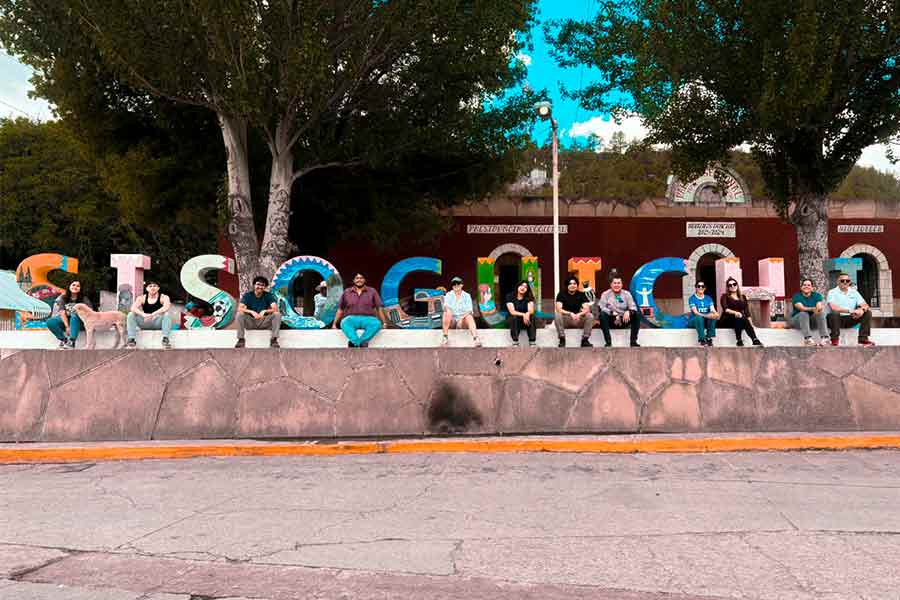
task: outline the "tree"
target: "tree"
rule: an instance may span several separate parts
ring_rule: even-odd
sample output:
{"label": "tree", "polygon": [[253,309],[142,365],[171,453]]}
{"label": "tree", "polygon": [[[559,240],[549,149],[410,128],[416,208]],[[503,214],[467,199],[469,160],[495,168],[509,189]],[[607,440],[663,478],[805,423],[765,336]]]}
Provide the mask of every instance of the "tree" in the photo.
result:
{"label": "tree", "polygon": [[[180,267],[184,262],[198,253],[213,251],[216,227],[190,206],[184,206],[170,221],[145,210],[149,207],[171,210],[166,197],[178,191],[162,187],[159,182],[175,173],[175,169],[141,154],[116,160],[108,155],[101,169],[84,146],[62,122],[36,123],[25,119],[0,120],[0,240],[0,268],[14,269],[23,258],[35,253],[58,252],[78,258],[80,264],[78,278],[88,290],[114,289],[114,279],[109,257],[113,252],[141,252],[153,256],[155,277],[172,293],[178,296]],[[139,174],[146,184],[133,199],[124,189],[113,192],[119,183],[104,180],[117,177],[109,173],[120,169]],[[61,285],[74,277],[56,274]]]}
{"label": "tree", "polygon": [[[64,29],[74,45],[81,32],[106,66],[115,69],[121,83],[155,97],[209,109],[216,114],[227,153],[228,209],[226,234],[234,246],[244,288],[257,272],[272,273],[292,250],[289,234],[292,192],[304,176],[320,170],[354,166],[391,166],[391,159],[403,161],[425,148],[441,148],[447,154],[475,153],[495,157],[524,139],[528,99],[520,95],[485,111],[485,103],[521,80],[524,68],[513,59],[532,20],[533,0],[289,0],[1,0],[3,44],[44,73],[60,55],[41,51]],[[261,242],[257,235],[250,183],[248,137],[254,129],[264,138],[271,160]]]}
{"label": "tree", "polygon": [[900,130],[900,5],[882,0],[848,0],[840,3],[817,0],[715,0],[685,3],[679,0],[607,0],[601,3],[597,16],[590,22],[565,21],[548,33],[560,63],[568,66],[584,64],[598,67],[604,73],[599,81],[573,94],[588,108],[607,111],[633,111],[642,115],[650,131],[650,142],[671,145],[674,171],[685,179],[696,175],[712,162],[728,163],[730,149],[747,142],[761,171],[768,193],[782,217],[796,226],[801,271],[822,289],[827,283],[822,261],[828,257],[827,197],[845,179],[866,146],[890,140]]}

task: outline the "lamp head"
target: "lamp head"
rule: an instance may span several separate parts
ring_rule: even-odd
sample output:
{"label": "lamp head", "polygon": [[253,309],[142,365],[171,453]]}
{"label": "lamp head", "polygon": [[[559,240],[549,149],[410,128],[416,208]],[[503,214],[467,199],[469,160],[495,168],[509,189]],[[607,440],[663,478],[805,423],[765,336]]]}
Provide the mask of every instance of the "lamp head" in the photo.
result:
{"label": "lamp head", "polygon": [[552,116],[552,104],[548,101],[543,101],[535,104],[534,108],[537,114],[541,119],[546,120],[550,119]]}

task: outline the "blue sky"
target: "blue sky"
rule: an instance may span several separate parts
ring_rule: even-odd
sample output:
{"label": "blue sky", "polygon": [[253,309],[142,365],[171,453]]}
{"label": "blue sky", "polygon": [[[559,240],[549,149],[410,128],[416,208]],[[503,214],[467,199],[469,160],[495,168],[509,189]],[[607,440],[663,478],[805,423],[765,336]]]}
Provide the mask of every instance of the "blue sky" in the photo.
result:
{"label": "blue sky", "polygon": [[[616,130],[624,131],[627,139],[642,137],[644,130],[638,118],[631,118],[618,125],[603,115],[580,108],[575,101],[563,99],[560,92],[560,83],[571,89],[578,89],[580,85],[585,85],[597,74],[589,68],[561,69],[551,57],[541,29],[542,24],[549,20],[565,18],[585,19],[593,17],[597,9],[598,0],[539,0],[538,24],[533,32],[532,40],[533,48],[525,50],[522,57],[528,65],[528,83],[534,90],[546,89],[554,107],[554,114],[559,122],[562,144],[567,145],[574,139],[594,134],[607,141]],[[28,97],[31,86],[28,81],[31,75],[30,69],[0,51],[0,117],[28,116],[34,119],[47,120],[53,118],[50,106],[42,100],[35,100]],[[900,167],[891,165],[885,158],[885,147],[873,146],[864,151],[860,163],[900,174]],[[535,139],[539,144],[549,140],[549,123],[539,122],[534,129]]]}

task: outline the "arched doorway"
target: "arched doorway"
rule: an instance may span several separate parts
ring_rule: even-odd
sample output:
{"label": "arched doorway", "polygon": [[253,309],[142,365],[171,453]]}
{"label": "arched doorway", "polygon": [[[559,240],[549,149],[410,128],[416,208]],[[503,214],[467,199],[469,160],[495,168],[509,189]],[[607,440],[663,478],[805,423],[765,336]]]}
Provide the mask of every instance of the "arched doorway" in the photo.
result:
{"label": "arched doorway", "polygon": [[715,243],[708,243],[695,249],[686,262],[687,275],[682,279],[684,312],[689,312],[689,298],[693,294],[696,281],[701,280],[707,285],[706,293],[714,298],[718,307],[718,294],[715,269],[715,261],[721,258],[733,257],[734,253],[730,249],[723,245]]}
{"label": "arched doorway", "polygon": [[521,271],[521,255],[514,253],[507,253],[500,256],[495,263],[495,271],[498,293],[498,298],[505,302],[507,295],[514,291],[519,279]]}
{"label": "arched doorway", "polygon": [[706,285],[706,294],[713,298],[718,308],[719,296],[721,291],[717,289],[715,266],[715,261],[723,257],[721,254],[711,252],[703,255],[697,262],[695,283],[702,280]]}
{"label": "arched doorway", "polygon": [[[529,249],[519,244],[509,243],[496,247],[488,257],[494,261],[494,293],[501,311],[505,311],[505,301],[506,295],[513,291],[522,274],[522,262],[523,258],[534,256]],[[540,310],[539,286],[535,291],[537,303],[537,309]],[[540,269],[538,277],[540,281]]]}
{"label": "arched doorway", "polygon": [[857,276],[857,289],[867,303],[874,309],[880,309],[880,303],[878,274],[878,264],[876,259],[871,255],[867,253],[860,253],[853,256],[862,260],[862,269]]}
{"label": "arched doorway", "polygon": [[840,254],[841,258],[860,258],[863,263],[863,269],[858,273],[857,280],[858,291],[872,308],[874,316],[881,316],[888,317],[894,315],[894,306],[892,280],[892,272],[886,257],[878,248],[868,244],[855,244]]}

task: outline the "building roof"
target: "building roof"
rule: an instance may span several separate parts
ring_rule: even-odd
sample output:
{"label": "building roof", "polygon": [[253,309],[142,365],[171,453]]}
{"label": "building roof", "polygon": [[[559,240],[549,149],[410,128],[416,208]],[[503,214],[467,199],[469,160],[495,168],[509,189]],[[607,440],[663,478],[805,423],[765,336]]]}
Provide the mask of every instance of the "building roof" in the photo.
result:
{"label": "building roof", "polygon": [[47,304],[28,295],[20,287],[16,280],[15,272],[12,271],[0,270],[0,310],[10,310],[32,312],[41,317],[50,315],[51,309]]}

